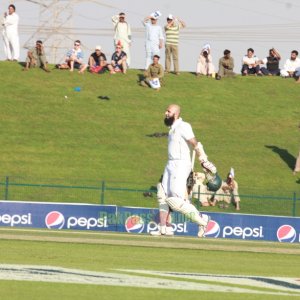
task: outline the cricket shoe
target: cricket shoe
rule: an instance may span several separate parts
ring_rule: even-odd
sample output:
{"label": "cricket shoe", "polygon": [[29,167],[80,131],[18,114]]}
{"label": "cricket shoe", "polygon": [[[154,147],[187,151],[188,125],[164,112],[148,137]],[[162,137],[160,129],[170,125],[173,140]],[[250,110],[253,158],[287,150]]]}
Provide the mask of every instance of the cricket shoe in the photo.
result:
{"label": "cricket shoe", "polygon": [[206,223],[205,227],[204,225],[199,225],[198,236],[200,238],[205,237],[205,234],[207,227],[208,224],[211,219],[211,217],[205,214],[203,214],[202,217],[206,222]]}
{"label": "cricket shoe", "polygon": [[172,227],[168,226],[162,226],[162,228],[159,224],[159,229],[156,231],[152,231],[151,230],[150,235],[155,236],[173,236],[174,234]]}

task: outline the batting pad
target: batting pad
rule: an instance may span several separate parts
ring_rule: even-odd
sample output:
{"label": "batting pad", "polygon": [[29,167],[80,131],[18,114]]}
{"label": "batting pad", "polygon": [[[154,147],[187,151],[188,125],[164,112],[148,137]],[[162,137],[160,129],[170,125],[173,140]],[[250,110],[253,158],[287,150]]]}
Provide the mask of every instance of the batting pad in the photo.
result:
{"label": "batting pad", "polygon": [[196,207],[180,198],[176,197],[170,197],[166,199],[167,204],[174,210],[182,213],[183,214],[192,221],[196,223],[201,226],[206,226],[207,224],[207,220],[206,220],[199,215],[199,211],[196,208]]}

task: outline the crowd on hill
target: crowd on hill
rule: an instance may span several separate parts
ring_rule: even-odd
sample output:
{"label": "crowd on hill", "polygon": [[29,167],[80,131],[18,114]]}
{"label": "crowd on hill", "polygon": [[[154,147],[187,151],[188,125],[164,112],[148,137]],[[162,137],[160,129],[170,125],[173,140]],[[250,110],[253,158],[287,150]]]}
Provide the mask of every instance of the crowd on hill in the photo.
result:
{"label": "crowd on hill", "polygon": [[[142,23],[145,28],[145,78],[139,83],[143,86],[149,86],[158,90],[163,83],[163,77],[171,71],[172,62],[174,74],[180,75],[178,50],[180,30],[187,26],[184,21],[179,18],[169,14],[166,20],[166,25],[162,28],[158,23],[161,13],[157,11],[144,18]],[[131,47],[132,37],[130,24],[127,22],[125,13],[122,12],[117,15],[112,16],[111,20],[114,28],[114,36],[113,36],[115,51],[110,59],[107,58],[100,45],[96,46],[94,52],[90,53],[86,63],[80,40],[75,41],[73,47],[66,52],[64,63],[55,65],[59,69],[67,69],[72,72],[76,68],[79,73],[83,73],[87,70],[92,73],[96,73],[101,74],[108,71],[110,74],[121,73],[126,74],[127,70],[130,66],[131,62],[131,57],[130,53]],[[243,56],[242,63],[241,75],[245,76],[249,75],[262,76],[280,76],[286,78],[297,78],[296,82],[300,83],[300,61],[297,50],[292,50],[289,59],[288,57],[280,70],[281,55],[277,49],[271,48],[265,58],[260,59],[256,56],[253,48],[249,48],[246,55]],[[224,77],[233,77],[237,75],[234,72],[234,60],[229,49],[225,49],[223,55],[219,60],[218,71],[212,62],[212,50],[210,44],[206,44],[202,46],[195,68],[197,76],[207,76],[219,80]],[[15,6],[12,3],[8,8],[8,12],[5,12],[2,21],[3,31],[4,51],[8,61],[18,61],[20,57],[20,48],[18,30],[19,16],[17,15]],[[43,41],[37,40],[35,46],[28,50],[26,60],[26,64],[24,70],[28,70],[33,67],[40,67],[48,72],[47,60]],[[164,68],[159,61],[162,49],[165,45],[165,63]]]}

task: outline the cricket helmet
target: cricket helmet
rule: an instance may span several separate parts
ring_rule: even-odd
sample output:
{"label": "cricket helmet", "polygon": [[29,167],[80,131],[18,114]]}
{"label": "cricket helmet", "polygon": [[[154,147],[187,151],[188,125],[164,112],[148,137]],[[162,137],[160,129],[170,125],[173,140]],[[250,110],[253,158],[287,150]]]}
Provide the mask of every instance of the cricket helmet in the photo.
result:
{"label": "cricket helmet", "polygon": [[220,176],[219,176],[217,172],[214,176],[211,176],[211,178],[207,179],[207,181],[206,185],[209,191],[211,191],[215,192],[220,188],[222,184],[222,180]]}

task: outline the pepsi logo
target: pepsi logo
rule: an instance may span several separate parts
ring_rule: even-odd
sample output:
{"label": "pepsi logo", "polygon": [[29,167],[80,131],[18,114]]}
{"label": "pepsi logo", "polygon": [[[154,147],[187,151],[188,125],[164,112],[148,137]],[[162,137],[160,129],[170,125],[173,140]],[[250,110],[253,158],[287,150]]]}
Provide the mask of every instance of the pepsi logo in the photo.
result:
{"label": "pepsi logo", "polygon": [[60,229],[64,226],[65,220],[64,215],[57,211],[53,211],[49,213],[48,213],[45,219],[45,223],[48,229]]}
{"label": "pepsi logo", "polygon": [[280,242],[288,242],[292,243],[295,241],[296,237],[296,231],[292,226],[288,225],[283,225],[279,227],[277,231],[277,237]]}
{"label": "pepsi logo", "polygon": [[131,215],[133,216],[128,217],[125,222],[125,228],[127,232],[132,233],[141,233],[143,230],[145,225],[143,220],[140,216],[136,215]]}
{"label": "pepsi logo", "polygon": [[205,237],[210,237],[217,238],[219,236],[220,232],[220,228],[219,224],[215,221],[214,220],[210,220],[207,226],[205,234]]}

